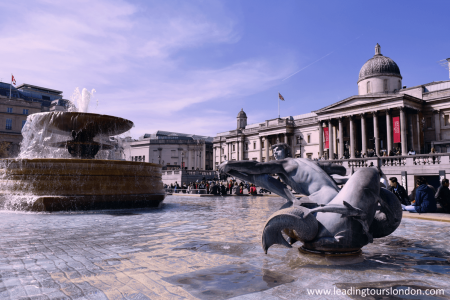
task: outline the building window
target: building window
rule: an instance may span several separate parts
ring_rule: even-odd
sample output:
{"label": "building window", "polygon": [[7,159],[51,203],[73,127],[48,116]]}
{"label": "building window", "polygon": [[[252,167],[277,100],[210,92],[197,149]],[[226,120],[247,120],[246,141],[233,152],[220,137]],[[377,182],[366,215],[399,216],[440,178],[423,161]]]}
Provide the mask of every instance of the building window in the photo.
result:
{"label": "building window", "polygon": [[7,113],[12,113],[13,112],[13,108],[7,107]]}
{"label": "building window", "polygon": [[398,90],[400,91],[402,87],[401,85],[401,81],[399,79],[398,84]]}
{"label": "building window", "polygon": [[306,155],[308,159],[312,159],[312,153],[307,153]]}
{"label": "building window", "polygon": [[245,150],[248,150],[248,143],[246,143],[245,146]]}
{"label": "building window", "polygon": [[26,122],[26,120],[23,120],[22,123],[22,128],[23,128]]}
{"label": "building window", "polygon": [[28,115],[29,113],[28,109],[23,109],[23,113],[24,115]]}
{"label": "building window", "polygon": [[232,150],[235,151],[235,145],[233,144]]}
{"label": "building window", "polygon": [[385,79],[383,81],[383,87],[385,92],[389,91],[388,90],[388,81],[389,80]]}
{"label": "building window", "polygon": [[42,95],[42,100],[51,100],[49,96],[46,96]]}
{"label": "building window", "polygon": [[12,119],[6,119],[6,128],[4,129],[8,130],[12,130]]}
{"label": "building window", "polygon": [[310,143],[311,143],[311,135],[308,135],[307,138],[307,142]]}
{"label": "building window", "polygon": [[367,92],[368,94],[372,92],[371,91],[370,81],[368,81],[367,84]]}
{"label": "building window", "polygon": [[141,161],[145,162],[145,156],[143,156],[143,160]]}
{"label": "building window", "polygon": [[253,149],[256,149],[256,142],[253,142]]}

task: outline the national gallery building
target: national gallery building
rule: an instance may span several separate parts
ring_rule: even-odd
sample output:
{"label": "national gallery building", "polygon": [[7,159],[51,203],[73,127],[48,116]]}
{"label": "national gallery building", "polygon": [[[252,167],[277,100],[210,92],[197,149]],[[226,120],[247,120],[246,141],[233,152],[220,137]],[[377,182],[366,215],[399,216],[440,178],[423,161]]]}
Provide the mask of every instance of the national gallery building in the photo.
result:
{"label": "national gallery building", "polygon": [[246,113],[242,110],[238,113],[236,129],[217,134],[213,141],[213,165],[217,167],[224,160],[251,160],[266,162],[272,159],[271,145],[281,142],[288,143],[291,147],[293,156],[313,159],[321,157],[328,159],[356,158],[389,154],[393,149],[397,154],[406,155],[411,149],[418,154],[430,152],[433,147],[439,153],[450,153],[450,81],[433,82],[411,87],[402,86],[402,77],[398,65],[391,59],[381,54],[380,45],[375,46],[375,55],[364,64],[359,72],[358,87],[358,95],[352,96],[310,113],[279,119],[273,119],[258,123],[248,125]]}

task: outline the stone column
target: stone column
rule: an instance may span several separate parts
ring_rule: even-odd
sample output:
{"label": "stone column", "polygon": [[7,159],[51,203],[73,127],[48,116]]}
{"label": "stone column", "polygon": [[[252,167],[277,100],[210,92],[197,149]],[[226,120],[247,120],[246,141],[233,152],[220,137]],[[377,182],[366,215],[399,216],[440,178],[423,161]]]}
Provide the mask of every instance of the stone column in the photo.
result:
{"label": "stone column", "polygon": [[[216,168],[216,155],[217,151],[215,150],[218,148],[214,147],[213,148],[213,164],[212,169],[215,170]],[[219,160],[220,162],[220,157]]]}
{"label": "stone column", "polygon": [[412,113],[408,113],[410,114],[407,114],[407,128],[408,126],[407,132],[408,140],[407,149],[408,151],[413,148],[416,148],[414,147],[414,143],[413,126]]}
{"label": "stone column", "polygon": [[[206,143],[203,143],[202,158],[201,156],[202,160],[202,166],[203,170],[206,170]],[[213,169],[214,171],[214,167],[213,165]]]}
{"label": "stone column", "polygon": [[194,158],[193,159],[193,163],[194,171],[197,167],[197,156],[196,152],[197,152],[195,148],[193,151]]}
{"label": "stone column", "polygon": [[367,156],[367,138],[366,129],[365,114],[363,113],[360,114],[361,118],[361,131],[362,145],[361,154],[366,154]]}
{"label": "stone column", "polygon": [[344,153],[344,145],[343,130],[342,117],[339,117],[339,151],[339,159],[343,157]]}
{"label": "stone column", "polygon": [[231,152],[230,147],[231,147],[229,142],[227,142],[227,161],[231,161]]}
{"label": "stone column", "polygon": [[421,148],[421,134],[420,117],[420,111],[417,111],[417,115],[416,113],[417,119],[417,146],[418,144],[417,152],[415,153],[420,154],[422,153]]}
{"label": "stone column", "polygon": [[441,116],[440,110],[436,110],[435,112],[434,110],[435,116],[435,127],[436,141],[440,141],[441,139],[441,122],[440,114]]}
{"label": "stone column", "polygon": [[240,149],[240,143],[238,139],[236,142],[236,161],[239,161],[240,159],[240,153],[239,155]]}
{"label": "stone column", "polygon": [[245,143],[245,142],[244,138],[243,136],[240,142],[241,146],[241,148],[239,160],[244,160]]}
{"label": "stone column", "polygon": [[393,135],[392,126],[392,122],[391,118],[390,109],[387,109],[386,112],[386,119],[387,137],[387,155],[389,155],[389,153],[393,148],[393,138],[392,133]]}
{"label": "stone column", "polygon": [[407,140],[406,129],[407,131],[406,125],[407,127],[406,120],[406,108],[404,107],[400,107],[400,120],[401,140],[401,149],[402,155],[407,155]]}
{"label": "stone column", "polygon": [[283,135],[283,139],[284,141],[282,142],[287,144],[288,142],[287,138],[287,134],[285,132]]}
{"label": "stone column", "polygon": [[268,162],[269,160],[269,143],[268,136],[266,136],[265,139],[264,143],[265,147],[265,162]]}
{"label": "stone column", "polygon": [[329,141],[329,159],[334,159],[334,140],[333,136],[334,126],[332,124],[331,120],[328,121]]}
{"label": "stone column", "polygon": [[355,144],[354,133],[354,129],[353,116],[349,116],[350,132],[350,158],[355,158]]}
{"label": "stone column", "polygon": [[258,161],[261,162],[262,162],[262,150],[263,146],[262,142],[262,138],[263,137],[259,136],[259,150]]}
{"label": "stone column", "polygon": [[378,118],[377,111],[374,111],[373,114],[373,122],[374,130],[375,148],[375,152],[376,156],[379,156],[380,154],[380,142],[379,133]]}
{"label": "stone column", "polygon": [[323,153],[324,144],[323,143],[323,130],[322,123],[320,120],[319,125],[319,158],[322,157]]}
{"label": "stone column", "polygon": [[187,148],[186,153],[186,166],[188,169],[188,171],[191,167],[191,152],[189,148]]}

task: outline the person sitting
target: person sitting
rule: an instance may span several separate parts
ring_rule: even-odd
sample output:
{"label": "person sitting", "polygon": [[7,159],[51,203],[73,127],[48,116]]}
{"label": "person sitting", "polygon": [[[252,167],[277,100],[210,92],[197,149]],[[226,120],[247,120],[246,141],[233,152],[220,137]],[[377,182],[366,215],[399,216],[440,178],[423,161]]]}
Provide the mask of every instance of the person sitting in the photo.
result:
{"label": "person sitting", "polygon": [[409,153],[408,151],[408,155],[416,155],[416,153],[413,149],[410,149]]}
{"label": "person sitting", "polygon": [[450,198],[449,181],[448,179],[444,179],[442,180],[442,184],[438,189],[438,190],[435,195],[436,200],[441,206],[445,213],[450,213]]}
{"label": "person sitting", "polygon": [[410,205],[411,203],[409,200],[409,198],[403,186],[399,185],[396,177],[393,177],[389,178],[389,185],[387,189],[391,192],[394,193],[399,200],[401,204],[406,205]]}
{"label": "person sitting", "polygon": [[437,208],[436,205],[435,195],[431,189],[427,184],[427,180],[423,177],[419,177],[416,181],[416,191],[415,204],[407,206],[402,204],[402,209],[405,211],[422,213],[426,213],[435,212]]}

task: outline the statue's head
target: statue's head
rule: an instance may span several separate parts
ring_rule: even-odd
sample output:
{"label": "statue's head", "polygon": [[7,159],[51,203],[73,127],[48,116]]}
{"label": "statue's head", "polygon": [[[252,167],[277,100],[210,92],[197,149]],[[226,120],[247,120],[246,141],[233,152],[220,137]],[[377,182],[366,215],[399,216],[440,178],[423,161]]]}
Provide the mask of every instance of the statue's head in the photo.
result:
{"label": "statue's head", "polygon": [[283,159],[288,157],[292,157],[291,149],[289,145],[285,143],[279,143],[272,146],[272,149],[275,160],[278,160]]}

